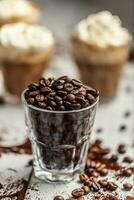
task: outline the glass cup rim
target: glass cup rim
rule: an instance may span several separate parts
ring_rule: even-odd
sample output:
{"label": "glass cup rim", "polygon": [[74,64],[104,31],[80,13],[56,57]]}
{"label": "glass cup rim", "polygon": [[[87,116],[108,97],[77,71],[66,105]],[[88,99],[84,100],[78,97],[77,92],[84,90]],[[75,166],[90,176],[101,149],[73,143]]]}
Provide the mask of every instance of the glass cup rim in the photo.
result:
{"label": "glass cup rim", "polygon": [[91,105],[85,108],[80,109],[76,110],[62,111],[58,111],[48,110],[43,108],[39,108],[33,105],[28,104],[24,96],[24,95],[27,90],[26,88],[22,93],[21,96],[22,103],[28,107],[34,109],[32,110],[37,110],[37,111],[49,113],[58,114],[63,114],[76,113],[88,110],[94,107],[98,104],[99,100],[99,96],[97,97],[95,102]]}

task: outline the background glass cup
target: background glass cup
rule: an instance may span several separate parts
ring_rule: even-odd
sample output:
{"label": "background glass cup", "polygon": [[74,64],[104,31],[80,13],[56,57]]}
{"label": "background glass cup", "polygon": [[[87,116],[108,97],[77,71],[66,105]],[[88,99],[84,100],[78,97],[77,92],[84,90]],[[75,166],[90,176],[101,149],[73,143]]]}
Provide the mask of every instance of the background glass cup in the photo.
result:
{"label": "background glass cup", "polygon": [[26,130],[31,141],[34,159],[34,168],[35,176],[41,179],[48,181],[61,181],[63,182],[72,180],[75,174],[84,170],[85,164],[85,160],[87,155],[88,145],[89,147],[90,136],[94,122],[96,110],[99,99],[99,96],[95,103],[89,107],[80,110],[66,111],[52,111],[41,109],[31,105],[27,104],[27,103],[24,97],[26,90],[22,93],[22,99],[24,106],[25,112]]}

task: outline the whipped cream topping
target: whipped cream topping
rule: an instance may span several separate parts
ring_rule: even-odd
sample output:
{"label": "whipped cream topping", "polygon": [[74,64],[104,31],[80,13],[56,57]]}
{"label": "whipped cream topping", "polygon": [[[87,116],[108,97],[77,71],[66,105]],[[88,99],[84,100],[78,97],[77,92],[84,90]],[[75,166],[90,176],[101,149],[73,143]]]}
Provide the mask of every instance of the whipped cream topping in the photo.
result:
{"label": "whipped cream topping", "polygon": [[131,40],[131,36],[128,31],[128,30],[122,27],[122,24],[118,16],[116,16],[112,15],[109,11],[103,11],[96,14],[89,15],[87,18],[78,23],[78,24],[76,27],[75,32],[78,38],[82,39],[81,40],[93,45],[95,45],[104,48],[108,46],[118,46],[126,44]]}
{"label": "whipped cream topping", "polygon": [[36,11],[36,15],[37,14],[37,10],[35,9],[34,8],[30,2],[26,0],[0,0],[0,18],[6,18],[15,16],[24,17],[28,15],[34,15]]}
{"label": "whipped cream topping", "polygon": [[54,39],[51,31],[50,31],[45,27],[44,27],[37,25],[32,25],[24,23],[11,23],[13,24],[8,24],[1,27],[0,30],[0,46],[6,49],[12,49],[12,51],[15,49],[24,51],[32,49],[34,51],[39,51],[53,45],[54,41]]}

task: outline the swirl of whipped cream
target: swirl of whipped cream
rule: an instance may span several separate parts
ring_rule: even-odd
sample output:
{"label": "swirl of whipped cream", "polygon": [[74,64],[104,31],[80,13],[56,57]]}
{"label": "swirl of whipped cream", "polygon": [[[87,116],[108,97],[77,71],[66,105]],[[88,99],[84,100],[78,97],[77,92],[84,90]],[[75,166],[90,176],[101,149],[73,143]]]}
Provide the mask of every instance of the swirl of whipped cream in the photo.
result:
{"label": "swirl of whipped cream", "polygon": [[8,24],[1,27],[0,30],[0,46],[4,48],[9,48],[13,50],[15,49],[20,50],[28,50],[32,49],[34,51],[39,51],[42,49],[44,49],[54,44],[54,39],[51,31],[50,31],[45,27],[44,27],[37,25],[32,25],[24,23],[11,23],[13,24]]}
{"label": "swirl of whipped cream", "polygon": [[26,17],[28,15],[34,15],[34,14],[38,15],[39,13],[37,11],[29,1],[23,0],[0,0],[0,18],[5,18],[3,19],[16,16],[21,17]]}
{"label": "swirl of whipped cream", "polygon": [[132,37],[128,31],[128,30],[122,27],[122,24],[118,16],[116,16],[112,15],[109,11],[103,11],[96,14],[89,15],[87,18],[78,23],[76,27],[75,32],[78,38],[87,43],[93,45],[104,48],[108,46],[118,46],[126,44],[130,41]]}

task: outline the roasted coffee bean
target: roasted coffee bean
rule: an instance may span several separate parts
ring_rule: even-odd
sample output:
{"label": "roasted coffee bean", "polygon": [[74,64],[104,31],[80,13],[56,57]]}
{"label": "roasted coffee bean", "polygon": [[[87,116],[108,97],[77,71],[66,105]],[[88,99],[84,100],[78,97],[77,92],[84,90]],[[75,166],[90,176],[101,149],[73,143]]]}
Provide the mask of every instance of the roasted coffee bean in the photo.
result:
{"label": "roasted coffee bean", "polygon": [[78,197],[77,200],[84,200],[86,199],[82,196],[80,197]]}
{"label": "roasted coffee bean", "polygon": [[71,79],[67,76],[62,76],[57,79],[58,80],[65,80],[66,81]]}
{"label": "roasted coffee bean", "polygon": [[106,179],[102,179],[97,182],[101,185],[102,189],[103,188],[107,187],[107,180]]}
{"label": "roasted coffee bean", "polygon": [[65,107],[63,106],[59,106],[58,109],[60,111],[65,111]]}
{"label": "roasted coffee bean", "polygon": [[75,104],[71,104],[70,107],[72,110],[77,110],[81,108],[81,105],[78,103],[73,103]]}
{"label": "roasted coffee bean", "polygon": [[58,196],[55,197],[54,200],[64,200],[64,198],[63,197],[58,195]]}
{"label": "roasted coffee bean", "polygon": [[94,171],[90,174],[94,177],[98,177],[99,175],[99,173],[95,171]]}
{"label": "roasted coffee bean", "polygon": [[98,192],[100,189],[100,185],[96,182],[98,181],[93,181],[95,182],[92,182],[91,186],[90,186],[92,191],[94,192]]}
{"label": "roasted coffee bean", "polygon": [[68,101],[64,101],[64,104],[66,107],[70,107],[72,104]]}
{"label": "roasted coffee bean", "polygon": [[118,149],[118,153],[122,154],[126,153],[126,146],[123,144],[121,144],[119,145],[117,151]]}
{"label": "roasted coffee bean", "polygon": [[95,97],[93,95],[89,94],[87,94],[87,99],[89,100],[90,104],[94,103],[95,101]]}
{"label": "roasted coffee bean", "polygon": [[127,125],[121,125],[119,128],[119,129],[121,132],[125,131],[127,127],[125,126]]}
{"label": "roasted coffee bean", "polygon": [[79,179],[80,177],[81,182],[83,183],[90,178],[85,174],[80,174]]}
{"label": "roasted coffee bean", "polygon": [[87,186],[85,185],[81,188],[85,191],[84,192],[85,195],[89,193],[90,192],[90,188]]}
{"label": "roasted coffee bean", "polygon": [[72,79],[71,83],[76,86],[81,87],[82,86],[82,82],[78,80],[74,79]]}
{"label": "roasted coffee bean", "polygon": [[46,87],[45,79],[43,78],[42,77],[39,81],[40,86],[42,87]]}
{"label": "roasted coffee bean", "polygon": [[124,200],[134,200],[134,197],[129,195],[125,197],[127,198]]}
{"label": "roasted coffee bean", "polygon": [[71,92],[74,88],[72,84],[70,83],[65,83],[64,86],[64,90],[68,92]]}
{"label": "roasted coffee bean", "polygon": [[96,168],[96,164],[95,161],[92,161],[90,165],[92,168]]}
{"label": "roasted coffee bean", "polygon": [[112,162],[116,162],[118,160],[118,156],[115,154],[113,154],[110,159]]}
{"label": "roasted coffee bean", "polygon": [[86,102],[85,98],[81,95],[77,95],[75,98],[76,101],[80,103],[85,104]]}
{"label": "roasted coffee bean", "polygon": [[52,107],[48,106],[47,105],[46,109],[52,111],[53,110]]}
{"label": "roasted coffee bean", "polygon": [[71,101],[75,100],[75,96],[73,94],[69,94],[66,96],[66,100]]}
{"label": "roasted coffee bean", "polygon": [[77,198],[84,195],[84,190],[80,188],[76,188],[78,189],[74,189],[72,192],[72,196],[76,198]]}
{"label": "roasted coffee bean", "polygon": [[107,183],[107,189],[111,191],[115,191],[118,187],[114,182],[110,181]]}
{"label": "roasted coffee bean", "polygon": [[44,101],[44,95],[39,94],[37,95],[36,95],[35,99],[37,102],[41,102]]}
{"label": "roasted coffee bean", "polygon": [[41,92],[38,90],[34,90],[30,92],[29,95],[30,96],[35,96],[39,94]]}
{"label": "roasted coffee bean", "polygon": [[120,175],[127,176],[125,177],[130,177],[133,173],[132,169],[128,168],[125,168],[120,170]]}
{"label": "roasted coffee bean", "polygon": [[47,104],[46,106],[46,103],[42,102],[38,102],[38,106],[41,108],[46,108]]}
{"label": "roasted coffee bean", "polygon": [[61,91],[57,91],[57,94],[62,97],[67,95],[67,92],[65,91],[59,90]]}
{"label": "roasted coffee bean", "polygon": [[55,97],[54,97],[57,102],[63,101],[62,100],[62,98],[61,97],[56,95]]}
{"label": "roasted coffee bean", "polygon": [[96,169],[101,167],[102,164],[99,162],[98,161],[95,165],[95,167]]}
{"label": "roasted coffee bean", "polygon": [[35,90],[39,89],[38,88],[38,84],[34,83],[32,85],[31,83],[28,87],[28,88],[30,91]]}
{"label": "roasted coffee bean", "polygon": [[126,118],[130,116],[131,114],[131,112],[130,111],[126,111],[124,114],[125,119]]}
{"label": "roasted coffee bean", "polygon": [[108,173],[108,169],[104,168],[100,171],[100,173],[102,176],[106,176]]}
{"label": "roasted coffee bean", "polygon": [[110,153],[110,149],[108,148],[106,148],[102,150],[101,153],[102,155],[106,155]]}
{"label": "roasted coffee bean", "polygon": [[130,157],[129,156],[125,156],[123,160],[123,162],[130,163],[134,162],[132,161],[134,160]]}
{"label": "roasted coffee bean", "polygon": [[123,185],[123,189],[127,191],[130,191],[131,190],[133,186],[129,183],[124,183]]}
{"label": "roasted coffee bean", "polygon": [[95,132],[99,134],[103,132],[103,128],[99,128],[96,130],[97,131]]}
{"label": "roasted coffee bean", "polygon": [[52,92],[51,88],[47,87],[44,87],[39,90],[44,94],[47,94]]}
{"label": "roasted coffee bean", "polygon": [[72,89],[71,94],[77,95],[78,93],[79,95],[79,90],[77,89],[73,90]]}
{"label": "roasted coffee bean", "polygon": [[56,103],[55,102],[51,100],[51,101],[48,102],[49,106],[53,107],[51,108],[56,107]]}
{"label": "roasted coffee bean", "polygon": [[31,97],[32,98],[30,98],[27,100],[28,104],[34,104],[35,103],[35,99]]}
{"label": "roasted coffee bean", "polygon": [[60,90],[63,89],[63,85],[57,85],[56,88],[56,90]]}
{"label": "roasted coffee bean", "polygon": [[57,104],[59,106],[63,105],[63,101],[58,101]]}
{"label": "roasted coffee bean", "polygon": [[49,93],[49,96],[54,97],[56,96],[56,92],[53,92]]}

